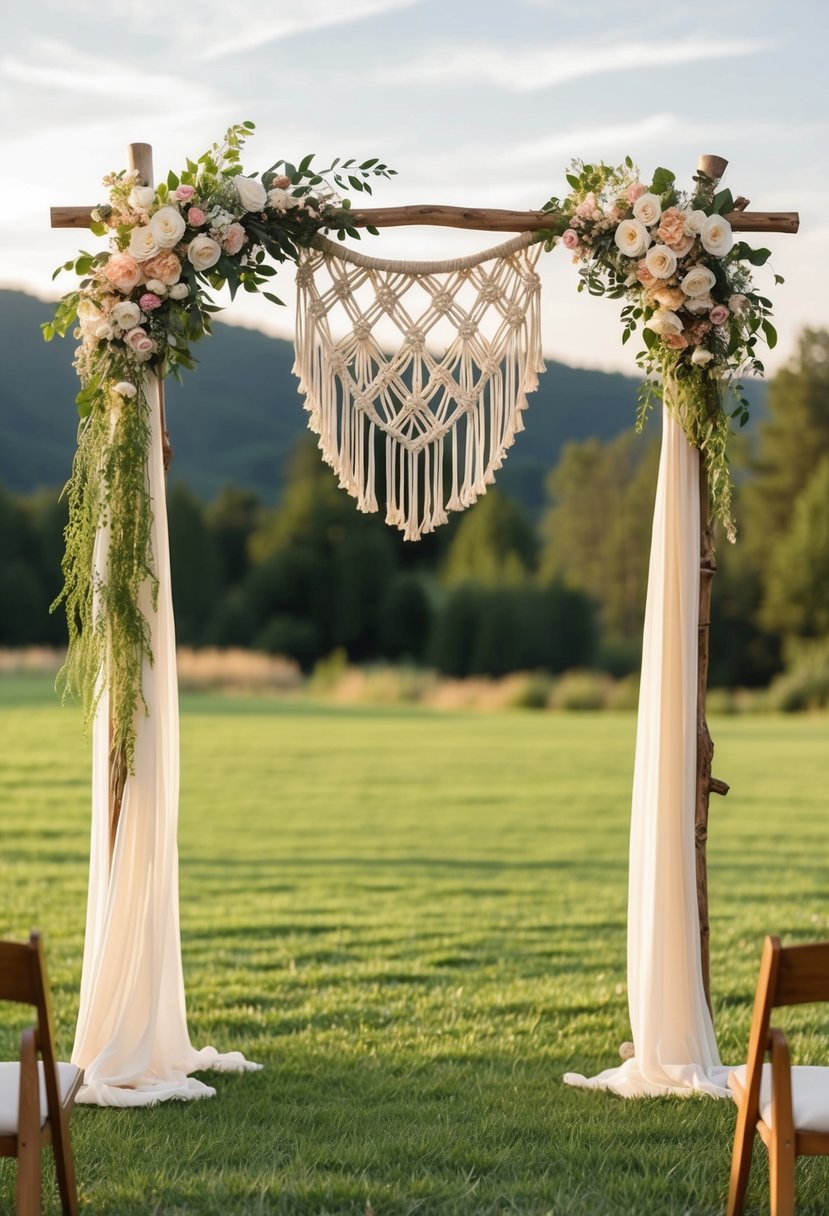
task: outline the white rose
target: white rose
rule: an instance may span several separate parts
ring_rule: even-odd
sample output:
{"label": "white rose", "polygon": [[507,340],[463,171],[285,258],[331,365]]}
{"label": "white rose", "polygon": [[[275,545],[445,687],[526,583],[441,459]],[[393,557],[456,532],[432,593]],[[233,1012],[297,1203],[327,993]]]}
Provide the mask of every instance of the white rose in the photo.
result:
{"label": "white rose", "polygon": [[157,245],[162,249],[171,249],[177,244],[183,235],[186,227],[185,221],[177,209],[171,206],[166,206],[159,209],[150,219],[150,227],[155,237]]}
{"label": "white rose", "polygon": [[677,264],[676,254],[666,245],[658,244],[648,250],[645,260],[647,268],[655,278],[668,279],[674,274]]}
{"label": "white rose", "polygon": [[152,205],[155,199],[155,191],[152,187],[136,185],[131,191],[128,197],[129,204],[134,208],[139,209],[145,209]]}
{"label": "white rose", "polygon": [[278,188],[274,188],[267,194],[267,200],[269,204],[274,210],[283,211],[287,209],[289,205],[289,195],[284,189]]}
{"label": "white rose", "polygon": [[630,257],[639,257],[644,254],[650,244],[651,238],[643,223],[635,219],[626,219],[621,222],[616,229],[614,236],[614,241],[623,254]]}
{"label": "white rose", "polygon": [[708,311],[714,306],[714,301],[711,295],[707,293],[705,295],[688,297],[685,302],[685,309],[695,315],[699,315]]}
{"label": "white rose", "polygon": [[166,295],[168,290],[167,285],[159,279],[151,279],[146,281],[145,285],[147,290],[162,297]]}
{"label": "white rose", "polygon": [[640,196],[633,205],[633,217],[650,228],[660,220],[662,213],[661,203],[658,197],[650,192]]}
{"label": "white rose", "polygon": [[139,324],[141,316],[141,312],[139,307],[136,303],[129,301],[123,301],[112,307],[111,316],[115,323],[125,330],[131,329]]}
{"label": "white rose", "polygon": [[136,386],[130,383],[122,381],[114,385],[114,391],[123,398],[134,398],[137,393]]}
{"label": "white rose", "polygon": [[692,267],[680,282],[680,286],[685,294],[689,296],[701,296],[707,294],[714,287],[716,280],[715,274],[707,267],[698,265]]}
{"label": "white rose", "polygon": [[733,242],[733,236],[731,227],[728,221],[718,214],[707,217],[700,231],[700,239],[704,249],[711,254],[718,257],[722,257],[731,249]]}
{"label": "white rose", "polygon": [[133,229],[130,237],[129,252],[136,261],[146,261],[158,254],[160,250],[154,231],[148,224]]}
{"label": "white rose", "polygon": [[215,265],[221,255],[221,246],[211,238],[201,233],[190,243],[187,254],[188,260],[199,271],[204,271]]}
{"label": "white rose", "polygon": [[749,301],[745,295],[740,293],[736,293],[729,298],[728,303],[728,308],[732,314],[739,315],[746,311],[749,305]]}
{"label": "white rose", "polygon": [[187,284],[180,282],[171,287],[169,293],[171,298],[175,300],[181,300],[185,298],[189,295],[189,288]]}
{"label": "white rose", "polygon": [[103,317],[101,311],[89,298],[82,298],[78,306],[77,313],[80,328],[84,331],[94,332]]}
{"label": "white rose", "polygon": [[645,322],[645,327],[649,329],[654,333],[662,335],[672,333],[680,334],[683,328],[683,323],[679,317],[675,312],[668,310],[660,310]]}
{"label": "white rose", "polygon": [[265,188],[259,180],[238,176],[232,179],[237,191],[243,209],[247,212],[261,211],[265,205],[267,196]]}
{"label": "white rose", "polygon": [[696,236],[701,230],[703,225],[708,217],[705,211],[697,209],[688,209],[683,211],[684,217],[684,227],[686,235]]}
{"label": "white rose", "polygon": [[713,353],[703,347],[696,347],[691,356],[691,362],[696,365],[704,366],[708,364],[714,357]]}
{"label": "white rose", "polygon": [[112,326],[106,322],[102,322],[94,329],[95,337],[100,340],[108,340],[114,337],[114,332]]}

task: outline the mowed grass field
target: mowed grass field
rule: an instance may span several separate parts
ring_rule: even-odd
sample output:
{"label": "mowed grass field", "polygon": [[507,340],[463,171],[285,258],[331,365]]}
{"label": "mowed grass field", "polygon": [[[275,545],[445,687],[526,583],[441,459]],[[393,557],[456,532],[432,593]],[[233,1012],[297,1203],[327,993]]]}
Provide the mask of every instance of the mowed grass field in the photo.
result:
{"label": "mowed grass field", "polygon": [[[349,709],[214,695],[182,699],[181,915],[192,1042],[243,1051],[266,1066],[260,1074],[212,1075],[217,1098],[135,1112],[77,1108],[72,1127],[84,1213],[306,1214],[593,1216],[698,1216],[723,1212],[735,1111],[731,1103],[698,1098],[635,1101],[568,1089],[560,1080],[566,1070],[594,1072],[613,1063],[628,1032],[625,985],[627,834],[635,720],[632,715],[433,713],[396,708]],[[738,1063],[744,1054],[762,935],[769,930],[797,940],[829,938],[829,723],[825,717],[738,717],[713,720],[717,774],[732,783],[732,794],[712,804],[710,868],[716,1022],[723,1061]],[[89,826],[89,752],[79,735],[79,714],[57,708],[47,680],[0,680],[0,934],[23,938],[34,925],[44,930],[63,1055],[71,1051],[83,941]],[[817,1006],[786,1016],[795,1052],[829,1063],[829,1017]],[[829,1161],[798,1164],[799,1216],[829,1212]],[[765,1154],[757,1152],[748,1211],[767,1212]],[[23,1021],[17,1011],[0,1014],[0,1046],[8,1059]],[[0,1211],[13,1211],[14,1166],[0,1161]],[[59,1211],[51,1171],[46,1172],[46,1213]]]}

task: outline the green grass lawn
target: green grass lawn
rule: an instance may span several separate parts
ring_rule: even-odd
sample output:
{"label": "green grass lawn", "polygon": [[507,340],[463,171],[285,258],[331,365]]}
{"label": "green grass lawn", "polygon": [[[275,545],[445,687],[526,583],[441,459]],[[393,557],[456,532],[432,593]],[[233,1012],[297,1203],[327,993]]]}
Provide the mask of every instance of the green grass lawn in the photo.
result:
{"label": "green grass lawn", "polygon": [[[631,715],[442,714],[402,709],[342,709],[217,696],[183,699],[180,910],[193,1045],[241,1050],[266,1066],[260,1074],[204,1075],[219,1090],[215,1100],[139,1111],[76,1110],[72,1127],[84,1213],[351,1214],[634,1216],[723,1212],[735,1107],[707,1099],[624,1101],[562,1086],[565,1070],[594,1072],[615,1062],[628,1029],[625,988],[627,829],[635,720]],[[738,1063],[744,1052],[762,934],[775,930],[788,939],[828,938],[829,754],[826,718],[734,717],[715,721],[716,774],[732,783],[732,794],[712,806],[710,854],[714,993],[721,1054]],[[35,924],[45,932],[63,1055],[71,1051],[81,961],[88,847],[89,756],[75,711],[59,709],[42,680],[0,680],[0,934],[23,938]],[[798,1216],[829,1211],[829,1162],[798,1164]],[[795,1049],[827,1060],[825,1010],[808,1009],[788,1018]],[[765,1155],[757,1153],[748,1210],[767,1212]],[[0,1212],[13,1210],[13,1165],[1,1162]],[[21,1020],[4,1012],[0,1046],[9,1058]],[[45,1186],[47,1213],[59,1211],[50,1171]]]}

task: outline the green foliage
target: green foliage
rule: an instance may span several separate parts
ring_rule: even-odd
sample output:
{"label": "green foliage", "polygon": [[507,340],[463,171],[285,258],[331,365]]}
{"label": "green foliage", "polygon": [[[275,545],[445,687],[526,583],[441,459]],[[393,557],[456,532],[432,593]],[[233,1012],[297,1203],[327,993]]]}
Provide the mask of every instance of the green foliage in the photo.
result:
{"label": "green foliage", "polygon": [[535,570],[538,544],[534,530],[518,504],[493,487],[477,503],[474,511],[468,511],[462,517],[448,551],[442,571],[443,578],[449,585],[472,581],[492,587],[525,582]]}
{"label": "green foliage", "polygon": [[787,638],[829,638],[829,489],[829,452],[816,467],[794,502],[788,528],[773,541],[764,577],[765,595],[762,610],[762,620],[771,630],[778,630]]}
{"label": "green foliage", "polygon": [[[89,730],[104,687],[108,688],[112,749],[123,752],[132,767],[136,729],[136,711],[144,704],[141,681],[144,661],[152,661],[149,625],[138,597],[143,591],[147,603],[155,607],[158,585],[152,562],[152,507],[146,479],[146,454],[150,440],[149,405],[141,387],[135,399],[113,410],[110,400],[95,397],[89,415],[81,421],[72,475],[66,490],[69,511],[63,562],[64,586],[51,608],[64,607],[68,632],[68,654],[58,680],[64,696],[75,696],[82,702],[84,729]],[[107,527],[106,560],[93,565],[96,535],[100,526]]]}

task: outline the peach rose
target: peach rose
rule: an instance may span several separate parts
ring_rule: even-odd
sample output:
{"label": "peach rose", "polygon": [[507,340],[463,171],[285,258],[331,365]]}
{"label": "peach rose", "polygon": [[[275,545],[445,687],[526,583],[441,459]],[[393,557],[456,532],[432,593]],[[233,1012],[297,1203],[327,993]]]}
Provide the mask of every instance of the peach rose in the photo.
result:
{"label": "peach rose", "polygon": [[170,250],[165,250],[143,264],[145,282],[151,279],[157,279],[167,286],[177,283],[180,279],[182,266],[180,260],[176,254]]}
{"label": "peach rose", "polygon": [[688,344],[687,340],[681,333],[668,333],[664,335],[665,344],[670,348],[678,350],[685,349]]}
{"label": "peach rose", "polygon": [[636,274],[639,282],[645,286],[650,286],[656,281],[654,276],[649,269],[644,259],[638,265]]}
{"label": "peach rose", "polygon": [[104,274],[111,285],[118,291],[125,295],[129,295],[142,279],[142,271],[138,262],[129,253],[114,253],[107,262],[104,268]]}
{"label": "peach rose", "polygon": [[228,229],[222,242],[222,246],[225,252],[232,256],[238,253],[246,242],[247,238],[244,228],[240,223],[234,223]]}
{"label": "peach rose", "polygon": [[647,187],[638,181],[629,186],[625,192],[625,197],[628,203],[633,204],[643,195],[647,192]]}
{"label": "peach rose", "polygon": [[652,291],[652,296],[661,307],[670,311],[675,311],[684,305],[685,297],[681,289],[661,286]]}
{"label": "peach rose", "polygon": [[685,216],[678,208],[672,207],[663,212],[657,234],[658,239],[675,250],[686,240],[685,226]]}

